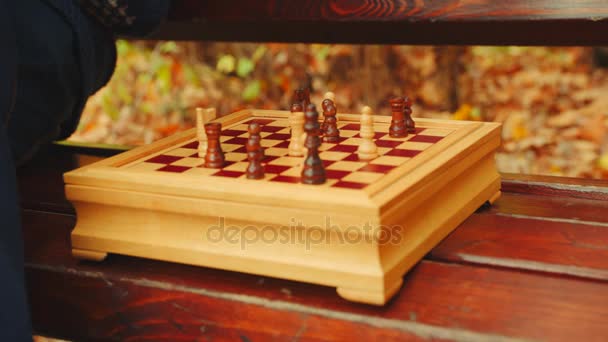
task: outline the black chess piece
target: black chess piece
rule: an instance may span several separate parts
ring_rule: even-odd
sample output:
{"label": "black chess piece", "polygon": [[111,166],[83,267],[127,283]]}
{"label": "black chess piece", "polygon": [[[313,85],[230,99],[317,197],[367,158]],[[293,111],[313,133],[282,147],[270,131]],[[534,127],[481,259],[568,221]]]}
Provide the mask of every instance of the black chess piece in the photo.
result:
{"label": "black chess piece", "polygon": [[321,128],[323,136],[323,141],[330,143],[337,143],[339,140],[339,130],[337,126],[337,121],[336,117],[337,111],[336,107],[333,101],[329,99],[325,99],[322,103],[323,113],[324,117],[324,121]]}
{"label": "black chess piece", "polygon": [[319,154],[319,146],[321,145],[320,134],[320,126],[318,120],[318,113],[314,104],[309,104],[305,113],[305,120],[304,129],[307,134],[305,142],[305,146],[307,149],[307,154],[304,163],[301,175],[301,181],[305,184],[323,184],[326,180],[326,176],[324,166]]}
{"label": "black chess piece", "polygon": [[205,157],[204,167],[209,168],[214,168],[218,169],[223,167],[225,161],[224,158],[224,154],[221,148],[220,140],[221,128],[222,128],[221,123],[214,122],[205,124],[205,129],[207,137],[207,149]]}
{"label": "black chess piece", "polygon": [[414,133],[416,132],[415,127],[415,123],[411,116],[412,112],[411,105],[412,107],[412,100],[407,97],[405,97],[403,113],[404,113],[406,127],[408,133]]}
{"label": "black chess piece", "polygon": [[398,138],[407,136],[407,129],[404,110],[405,106],[405,99],[402,97],[395,97],[389,100],[389,102],[391,107],[392,115],[391,123],[389,129],[389,133],[390,137]]}
{"label": "black chess piece", "polygon": [[261,126],[255,122],[251,122],[248,127],[249,136],[248,140],[246,144],[247,156],[249,162],[248,166],[246,170],[246,177],[249,179],[260,179],[264,178],[264,166],[262,165],[262,161],[264,157],[264,151],[261,145],[261,138],[260,134],[261,130]]}

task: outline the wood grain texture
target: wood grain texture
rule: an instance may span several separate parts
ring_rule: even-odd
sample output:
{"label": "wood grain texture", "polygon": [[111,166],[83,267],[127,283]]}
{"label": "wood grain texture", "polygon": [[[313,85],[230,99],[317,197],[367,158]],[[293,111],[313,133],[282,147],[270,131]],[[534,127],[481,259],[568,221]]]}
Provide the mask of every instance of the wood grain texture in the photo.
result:
{"label": "wood grain texture", "polygon": [[587,179],[564,177],[543,176],[535,175],[503,174],[503,187],[504,191],[508,192],[528,194],[536,194],[546,196],[557,196],[601,200],[608,201],[608,180],[596,179]]}
{"label": "wood grain texture", "polygon": [[470,265],[423,261],[408,275],[398,296],[385,307],[378,307],[349,303],[336,297],[330,288],[249,275],[111,255],[106,262],[98,264],[76,261],[70,257],[66,236],[74,220],[72,216],[28,211],[24,217],[30,237],[44,235],[35,246],[27,243],[27,273],[34,325],[37,332],[74,339],[137,340],[186,340],[195,338],[244,339],[253,340],[274,338],[280,341],[294,338],[338,340],[383,339],[483,341],[507,337],[563,341],[579,339],[588,341],[599,340],[608,333],[608,287],[602,282]]}
{"label": "wood grain texture", "polygon": [[601,225],[608,223],[608,201],[583,199],[564,196],[565,197],[534,195],[528,195],[520,193],[513,193],[508,192],[503,193],[499,201],[489,208],[489,212],[499,215],[518,217],[533,217],[542,219],[566,222],[584,221],[583,224],[588,223],[592,224],[597,223]]}
{"label": "wood grain texture", "polygon": [[174,0],[170,18],[156,38],[203,40],[260,41],[359,43],[455,44],[528,44],[580,45],[605,43],[608,39],[600,32],[608,26],[608,7],[604,1],[596,0],[571,1],[559,0],[526,1],[452,0],[435,1],[425,0],[416,1],[412,0],[383,1],[379,0],[268,0],[256,1],[238,0],[216,1]]}
{"label": "wood grain texture", "polygon": [[[45,190],[61,187],[63,182],[58,171],[69,167],[77,156],[63,149],[64,156],[52,154],[44,158],[56,161],[20,174],[23,206],[34,210],[25,210],[23,217],[27,273],[34,328],[39,333],[78,340],[108,339],[189,340],[208,337],[217,340],[248,339],[252,341],[269,339],[288,340],[294,335],[304,340],[318,338],[386,340],[485,340],[498,337],[525,338],[547,340],[600,340],[608,334],[605,324],[607,313],[606,248],[608,244],[606,202],[579,197],[588,186],[602,187],[604,182],[546,177],[517,176],[534,193],[528,196],[520,185],[514,188],[509,179],[503,181],[503,195],[494,206],[479,211],[467,220],[406,277],[404,285],[395,299],[382,308],[349,303],[337,297],[334,289],[264,277],[112,255],[102,263],[82,262],[71,257],[69,235],[77,219],[60,205],[66,201],[62,193]],[[553,182],[574,186],[574,192],[567,194],[544,191]],[[40,212],[41,208],[55,212]]]}
{"label": "wood grain texture", "polygon": [[488,214],[479,214],[472,216],[429,254],[432,259],[448,262],[462,262],[533,271],[595,279],[608,280],[608,224],[604,223],[572,220],[560,220],[529,216],[507,216]]}

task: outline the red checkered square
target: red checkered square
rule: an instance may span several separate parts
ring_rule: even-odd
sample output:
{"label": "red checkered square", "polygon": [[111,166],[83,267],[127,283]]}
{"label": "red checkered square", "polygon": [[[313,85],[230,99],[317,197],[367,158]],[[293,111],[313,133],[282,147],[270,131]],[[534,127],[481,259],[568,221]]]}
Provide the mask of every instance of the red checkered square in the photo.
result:
{"label": "red checkered square", "polygon": [[190,167],[179,166],[171,165],[167,165],[159,169],[156,170],[159,171],[176,173],[181,173],[185,171],[190,169]]}
{"label": "red checkered square", "polygon": [[184,157],[180,157],[168,155],[159,155],[154,157],[147,160],[146,161],[146,162],[151,163],[166,164],[170,164],[183,158]]}
{"label": "red checkered square", "polygon": [[237,178],[245,174],[244,172],[235,171],[221,170],[216,173],[212,174],[213,176],[217,176],[233,178]]}
{"label": "red checkered square", "polygon": [[443,139],[443,137],[437,136],[429,136],[421,135],[417,135],[412,138],[408,141],[415,142],[435,143]]}

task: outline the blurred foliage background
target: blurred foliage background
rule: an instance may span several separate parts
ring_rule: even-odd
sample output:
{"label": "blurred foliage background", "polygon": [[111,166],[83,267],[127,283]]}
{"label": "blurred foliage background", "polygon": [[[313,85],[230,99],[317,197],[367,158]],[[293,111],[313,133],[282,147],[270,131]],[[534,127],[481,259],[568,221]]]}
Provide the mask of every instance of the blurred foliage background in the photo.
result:
{"label": "blurred foliage background", "polygon": [[414,116],[470,120],[498,121],[503,123],[503,146],[497,158],[500,171],[580,177],[608,178],[608,72],[596,66],[597,49],[576,47],[486,47],[284,44],[266,44],[127,41],[118,41],[119,58],[116,72],[110,83],[89,101],[78,130],[70,139],[74,141],[134,146],[147,143],[194,126],[194,107],[215,107],[222,116],[243,108],[289,109],[293,89],[308,85],[312,87],[311,101],[318,102],[326,91],[335,91],[339,111],[357,113],[363,105],[371,105],[380,116],[390,114],[387,99],[394,95],[406,95],[414,99]]}

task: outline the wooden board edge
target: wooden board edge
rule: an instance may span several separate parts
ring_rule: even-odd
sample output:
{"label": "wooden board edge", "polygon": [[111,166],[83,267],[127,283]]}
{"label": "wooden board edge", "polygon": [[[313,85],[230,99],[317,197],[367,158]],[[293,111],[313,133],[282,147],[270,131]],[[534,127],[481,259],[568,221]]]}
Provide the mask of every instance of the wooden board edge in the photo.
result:
{"label": "wooden board edge", "polygon": [[[372,226],[378,225],[378,217],[375,208],[368,210],[346,206],[334,206],[320,205],[314,207],[284,202],[266,203],[259,201],[243,202],[228,200],[224,198],[200,198],[150,192],[146,192],[81,185],[65,185],[66,196],[74,205],[76,209],[84,203],[94,205],[113,207],[113,206],[184,215],[188,217],[222,217],[228,220],[256,223],[271,223],[277,225],[286,226],[303,224],[316,227],[330,226],[339,230],[352,227],[356,230],[364,221]],[[331,207],[331,211],[326,210]]]}
{"label": "wooden board edge", "polygon": [[260,182],[244,179],[237,179],[218,177],[212,181],[197,182],[198,177],[194,175],[184,175],[180,177],[173,177],[169,182],[163,175],[155,174],[148,174],[144,175],[140,172],[104,166],[89,168],[77,174],[66,175],[66,185],[78,185],[98,187],[103,184],[103,188],[134,191],[142,193],[152,193],[200,198],[227,200],[243,203],[257,203],[266,204],[281,203],[289,207],[315,208],[322,211],[326,206],[330,206],[336,210],[348,212],[359,210],[370,215],[375,215],[378,209],[363,192],[356,190],[322,187],[314,185]]}
{"label": "wooden board edge", "polygon": [[[458,154],[476,144],[483,144],[488,138],[494,134],[498,134],[498,129],[501,125],[487,125],[477,122],[469,122],[469,124],[460,128],[447,136],[438,143],[431,146],[410,161],[398,167],[379,181],[366,187],[364,191],[372,198],[394,185],[395,182],[402,179],[403,175],[407,175],[410,186],[416,184],[420,177],[426,177],[426,173],[434,172],[429,162],[433,162],[435,168],[442,166],[442,163],[435,162],[435,158],[439,156],[446,162],[458,157]],[[429,171],[421,173],[419,168],[424,168]]]}
{"label": "wooden board edge", "polygon": [[[451,153],[444,153],[439,155],[430,162],[411,172],[409,177],[396,179],[388,186],[374,194],[371,198],[376,203],[382,212],[387,205],[393,206],[395,201],[414,200],[412,194],[418,193],[420,188],[427,187],[429,183],[437,183],[437,177],[448,177],[453,178],[460,174],[452,167],[460,161],[467,159],[469,160],[466,165],[460,165],[460,168],[467,168],[483,159],[486,155],[490,154],[494,156],[495,151],[500,145],[501,140],[499,126],[489,125],[479,129],[469,134],[458,144],[451,145],[447,150]],[[404,186],[394,186],[396,182],[408,184]],[[494,162],[494,169],[497,175],[496,167]],[[441,180],[446,182],[447,178]],[[477,158],[473,161],[471,158]]]}

